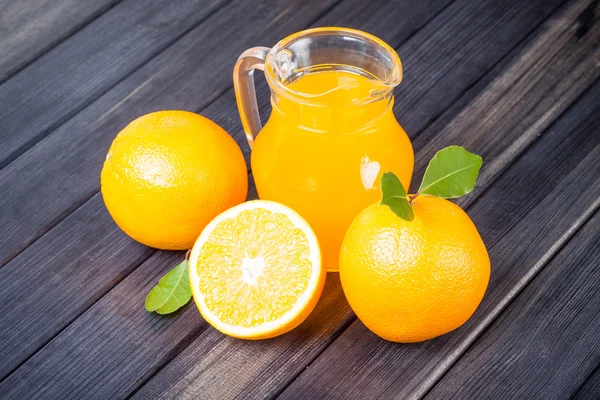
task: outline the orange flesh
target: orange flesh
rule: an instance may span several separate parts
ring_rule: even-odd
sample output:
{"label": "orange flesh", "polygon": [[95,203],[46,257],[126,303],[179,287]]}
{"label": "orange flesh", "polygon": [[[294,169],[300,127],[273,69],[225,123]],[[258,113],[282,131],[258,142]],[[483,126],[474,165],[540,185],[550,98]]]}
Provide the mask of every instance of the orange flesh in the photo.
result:
{"label": "orange flesh", "polygon": [[287,216],[264,209],[255,209],[241,212],[235,219],[224,220],[215,227],[206,243],[202,247],[196,268],[199,279],[199,290],[203,295],[207,308],[223,322],[230,325],[248,328],[258,326],[281,317],[295,305],[298,299],[305,291],[312,273],[312,266],[308,241],[303,231],[295,227]]}

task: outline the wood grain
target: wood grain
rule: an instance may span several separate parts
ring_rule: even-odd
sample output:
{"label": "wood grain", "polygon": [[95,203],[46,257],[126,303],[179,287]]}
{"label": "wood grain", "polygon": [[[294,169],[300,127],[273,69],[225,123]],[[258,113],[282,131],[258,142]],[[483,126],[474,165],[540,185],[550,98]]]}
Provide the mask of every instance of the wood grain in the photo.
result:
{"label": "wood grain", "polygon": [[[583,227],[510,305],[427,395],[426,399],[507,399],[511,398],[542,399],[570,399],[585,381],[586,377],[600,365],[600,292],[598,286],[600,278],[600,214],[598,213]],[[600,392],[595,392],[597,399]]]}
{"label": "wood grain", "polygon": [[[454,1],[444,0],[431,0],[415,2],[404,0],[379,0],[367,2],[356,0],[345,0],[313,24],[313,27],[326,26],[344,26],[366,31],[376,35],[384,40],[393,47],[397,48],[421,29],[433,23],[439,26],[436,16],[448,7]],[[218,123],[231,133],[241,147],[248,164],[250,164],[250,151],[240,124],[239,116],[235,107],[235,93],[231,87],[205,109],[201,110],[202,114]],[[270,91],[262,74],[257,74],[256,83],[257,96],[262,122],[266,122],[271,111],[270,98]],[[414,90],[422,90],[418,87],[413,87]],[[402,10],[401,17],[397,14]],[[502,48],[494,50],[501,52]],[[469,61],[465,61],[465,67]]]}
{"label": "wood grain", "polygon": [[331,11],[314,24],[315,27],[328,26],[340,26],[358,29],[368,32],[380,38],[395,48],[404,43],[409,38],[430,24],[442,12],[455,1],[441,0],[425,0],[409,3],[405,0],[390,0],[354,1],[344,0]]}
{"label": "wood grain", "polygon": [[[344,398],[353,395],[388,398],[419,398],[440,378],[506,306],[600,205],[599,165],[596,161],[600,155],[600,136],[598,129],[600,114],[600,81],[562,117],[488,188],[476,200],[468,210],[488,248],[492,262],[492,276],[484,300],[472,318],[458,330],[432,340],[416,344],[396,344],[380,339],[366,329],[360,321],[356,321],[336,340],[324,352],[306,371],[283,392],[282,398],[296,398],[300,394],[313,398]],[[480,194],[483,188],[477,188],[474,195]]]}
{"label": "wood grain", "polygon": [[[162,0],[139,1],[126,0],[114,7],[15,75],[0,86],[0,127],[0,168],[7,164],[36,142],[57,128],[103,93],[164,49],[226,2],[226,0],[186,0],[174,2]],[[14,2],[19,7],[24,7],[20,2]],[[80,8],[88,8],[81,2]]]}
{"label": "wood grain", "polygon": [[0,280],[3,284],[0,290],[0,314],[2,318],[0,329],[0,379],[5,377],[42,346],[125,277],[155,251],[135,242],[122,233],[112,221],[104,206],[100,195],[96,195],[86,204],[68,217],[49,234],[44,236],[0,271]]}
{"label": "wood grain", "polygon": [[[491,81],[515,59],[522,55],[518,52],[529,48],[530,43],[521,44],[529,34],[563,3],[563,0],[550,2],[520,2],[490,1],[484,2],[456,1],[444,8],[423,28],[415,32],[405,29],[399,32],[410,33],[406,42],[396,41],[396,30],[383,26],[380,21],[390,21],[391,27],[395,26],[389,16],[395,14],[393,8],[382,6],[378,10],[370,9],[372,17],[362,17],[361,25],[353,25],[354,20],[334,11],[326,17],[328,23],[335,24],[335,18],[342,18],[352,27],[375,31],[396,48],[402,60],[404,75],[403,81],[396,90],[394,111],[399,121],[413,140],[432,122],[440,122],[430,132],[427,139],[436,134],[477,95],[486,90]],[[262,79],[258,79],[257,94],[264,121],[270,112],[269,91]],[[583,74],[586,81],[572,87],[573,96],[566,96],[561,104],[570,104],[594,79],[593,74]],[[219,101],[202,113],[225,119],[228,111],[225,101]],[[577,13],[584,9],[590,1],[579,2],[562,24],[571,28],[576,27]],[[531,67],[523,56],[521,65],[512,69],[511,74],[517,77]],[[553,24],[555,32],[548,32],[547,40],[555,40],[558,33],[564,34],[565,27],[560,24]],[[239,128],[233,132],[238,142],[243,142],[243,134]],[[537,51],[534,57],[527,61],[535,63],[542,55]],[[588,39],[588,47],[578,47],[579,52],[587,51],[593,41]],[[573,65],[564,66],[559,73],[565,74]],[[226,95],[228,101],[234,98],[233,90]],[[248,160],[249,148],[242,147]],[[594,56],[589,56],[590,63],[595,64]],[[419,150],[420,143],[414,143],[415,150]],[[577,58],[571,57],[570,62],[578,62]],[[440,118],[440,113],[451,118]],[[565,82],[564,87],[569,87],[569,82]],[[402,18],[413,18],[403,14]],[[392,31],[386,35],[385,30]],[[404,9],[396,6],[396,10]],[[516,50],[510,51],[520,44]],[[444,113],[448,108],[452,111]]]}
{"label": "wood grain", "polygon": [[532,1],[524,2],[517,0],[501,1],[458,1],[453,3],[431,23],[418,32],[402,46],[397,49],[402,60],[404,73],[403,80],[397,91],[394,109],[399,121],[412,139],[449,107],[469,88],[505,57],[507,53],[522,41],[555,11],[564,1]]}
{"label": "wood grain", "polygon": [[337,296],[333,288],[339,285],[339,275],[330,273],[322,296],[317,306],[308,319],[290,333],[273,339],[262,341],[243,341],[225,336],[211,327],[206,330],[183,351],[182,357],[178,357],[169,365],[132,397],[138,399],[169,399],[173,398],[190,399],[272,398],[280,392],[291,378],[295,376],[318,355],[345,326],[331,323],[332,320],[339,320],[348,307],[345,298]]}
{"label": "wood grain", "polygon": [[600,396],[600,364],[596,369],[591,375],[587,377],[586,381],[580,387],[573,397],[574,400],[597,400]]}
{"label": "wood grain", "polygon": [[[461,110],[461,100],[418,136],[413,143],[415,150],[423,159],[428,160],[447,143],[459,144],[477,152],[486,159],[492,150],[497,157],[493,164],[488,164],[478,180],[480,185],[488,182],[505,167],[504,158],[514,158],[541,136],[547,127],[600,76],[600,23],[597,18],[582,37],[577,34],[581,26],[580,18],[591,5],[598,12],[598,1],[587,1],[574,4],[553,18],[540,29],[541,34],[533,37],[515,50],[513,61],[498,64],[499,71],[494,70],[463,96],[465,100],[471,98],[469,106]],[[425,163],[418,163],[415,169],[415,177],[423,176]],[[464,135],[464,129],[488,132],[482,135]],[[470,203],[467,198],[459,203],[464,206]]]}
{"label": "wood grain", "polygon": [[96,18],[120,0],[100,0],[87,3],[76,0],[23,0],[19,1],[4,0],[0,2],[0,44],[0,83],[12,74],[37,58],[46,51]]}
{"label": "wood grain", "polygon": [[183,253],[158,252],[144,263],[66,329],[0,384],[0,393],[3,399],[41,398],[48,399],[112,399],[123,398],[172,358],[178,351],[180,346],[184,346],[206,326],[193,305],[171,315],[165,316],[147,312],[143,306],[146,294],[164,274],[183,258]]}

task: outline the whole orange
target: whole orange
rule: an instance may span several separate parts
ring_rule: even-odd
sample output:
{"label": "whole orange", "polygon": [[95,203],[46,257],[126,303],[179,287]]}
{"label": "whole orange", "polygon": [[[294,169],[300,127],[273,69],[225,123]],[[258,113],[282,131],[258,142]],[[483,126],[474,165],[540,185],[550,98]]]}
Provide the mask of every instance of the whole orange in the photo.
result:
{"label": "whole orange", "polygon": [[107,209],[119,227],[132,238],[151,247],[170,250],[190,249],[204,227],[217,215],[227,209],[244,201],[247,194],[248,178],[246,166],[241,150],[227,132],[210,120],[194,113],[183,111],[161,111],[148,114],[138,118],[125,127],[117,136],[110,147],[101,174],[101,191]]}
{"label": "whole orange", "polygon": [[417,342],[436,337],[455,329],[467,321],[481,301],[486,290],[490,274],[490,262],[484,243],[468,215],[457,205],[447,200],[430,196],[419,196],[412,203],[415,219],[409,222],[398,217],[386,205],[373,205],[358,215],[349,228],[344,239],[340,256],[340,279],[345,294],[350,305],[360,320],[374,333],[387,340],[398,342]]}

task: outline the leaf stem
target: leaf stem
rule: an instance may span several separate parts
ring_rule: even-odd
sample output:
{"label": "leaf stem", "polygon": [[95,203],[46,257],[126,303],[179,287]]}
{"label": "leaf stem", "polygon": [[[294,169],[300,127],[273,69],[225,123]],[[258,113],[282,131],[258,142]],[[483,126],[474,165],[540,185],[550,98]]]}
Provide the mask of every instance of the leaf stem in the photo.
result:
{"label": "leaf stem", "polygon": [[408,196],[409,202],[412,206],[413,201],[421,194],[418,192],[416,193],[411,195],[410,193]]}

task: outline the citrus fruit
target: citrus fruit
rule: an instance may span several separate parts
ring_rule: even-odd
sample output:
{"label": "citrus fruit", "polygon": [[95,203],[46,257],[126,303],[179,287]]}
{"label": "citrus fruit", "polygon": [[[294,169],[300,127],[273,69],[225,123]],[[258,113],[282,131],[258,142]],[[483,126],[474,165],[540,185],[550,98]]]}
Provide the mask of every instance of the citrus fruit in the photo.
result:
{"label": "citrus fruit", "polygon": [[326,273],[321,264],[320,250],[315,234],[305,220],[287,206],[269,201],[256,200],[244,203],[225,211],[208,224],[194,245],[189,260],[190,283],[194,299],[204,319],[223,334],[246,339],[262,339],[277,336],[289,331],[305,320],[315,306],[323,289]]}
{"label": "citrus fruit", "polygon": [[241,150],[232,138],[217,124],[197,114],[184,111],[161,111],[148,114],[138,118],[125,127],[117,136],[110,147],[101,174],[101,191],[107,209],[119,227],[135,240],[152,247],[170,250],[189,249],[208,222],[221,212],[246,200],[248,180],[246,165]]}
{"label": "citrus fruit", "polygon": [[373,205],[358,215],[345,235],[340,256],[340,277],[343,290],[350,305],[360,320],[374,333],[387,340],[398,342],[417,342],[436,337],[461,326],[473,313],[483,298],[490,277],[490,262],[484,243],[468,215],[456,204],[442,198],[420,195],[413,202],[414,220],[409,222],[398,217],[386,205]]}

